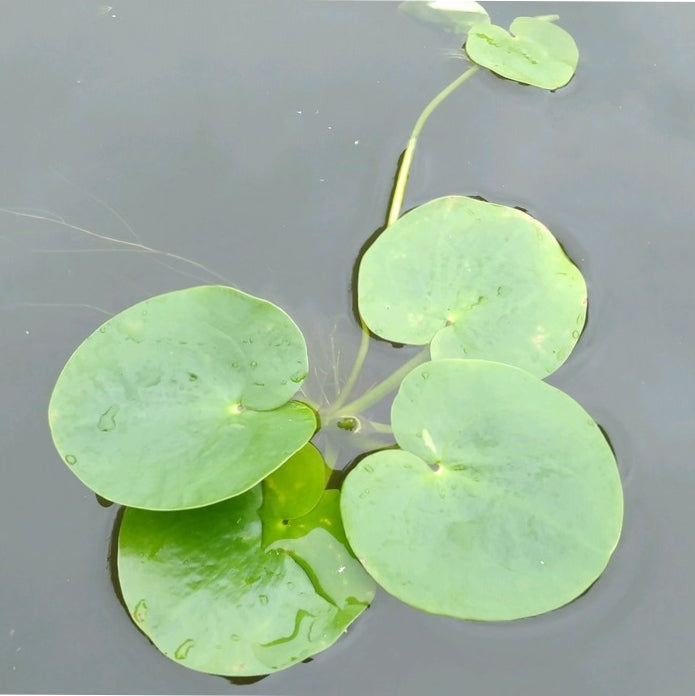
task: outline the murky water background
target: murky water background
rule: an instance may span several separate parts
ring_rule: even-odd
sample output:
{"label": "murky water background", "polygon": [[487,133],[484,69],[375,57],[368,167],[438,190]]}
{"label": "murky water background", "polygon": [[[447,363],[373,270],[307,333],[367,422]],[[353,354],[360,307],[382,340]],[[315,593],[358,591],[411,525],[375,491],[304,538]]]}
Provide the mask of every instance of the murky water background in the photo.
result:
{"label": "murky water background", "polygon": [[[111,9],[92,1],[0,1],[0,206],[38,217],[0,213],[0,315],[2,479],[0,485],[0,686],[5,692],[272,694],[276,695],[445,694],[551,696],[689,694],[695,677],[693,575],[695,384],[694,262],[695,88],[694,4],[489,3],[493,20],[506,26],[516,15],[558,12],[580,47],[580,70],[569,86],[553,95],[479,73],[437,111],[421,136],[405,207],[455,192],[526,208],[554,231],[586,276],[590,289],[590,323],[570,361],[550,380],[582,403],[605,428],[615,448],[625,486],[626,512],[623,538],[607,571],[587,594],[553,614],[505,625],[473,624],[423,614],[382,593],[339,644],[307,663],[248,686],[189,671],[160,655],[130,621],[114,594],[109,571],[109,545],[117,508],[103,508],[61,462],[50,441],[45,408],[58,372],[76,345],[110,314],[153,294],[204,282],[225,282],[282,305],[301,326],[310,344],[314,393],[332,385],[331,331],[346,370],[359,340],[349,287],[354,260],[365,241],[383,223],[397,158],[424,103],[466,67],[449,55],[457,40],[398,13],[396,2],[180,1],[117,2]],[[376,343],[362,382],[370,385],[411,353]],[[90,232],[195,260],[197,265],[99,238]]]}

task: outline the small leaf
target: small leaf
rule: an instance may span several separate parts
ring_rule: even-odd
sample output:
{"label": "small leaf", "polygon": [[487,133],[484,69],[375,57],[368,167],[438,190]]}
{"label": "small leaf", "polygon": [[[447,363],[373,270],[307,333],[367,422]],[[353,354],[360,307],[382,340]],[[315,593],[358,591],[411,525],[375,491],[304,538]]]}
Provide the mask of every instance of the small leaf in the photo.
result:
{"label": "small leaf", "polygon": [[313,445],[307,444],[282,466],[263,480],[264,492],[264,508],[276,519],[287,521],[307,515],[318,503],[324,492],[330,471],[326,465],[319,451]]}
{"label": "small leaf", "polygon": [[122,311],[88,337],[68,360],[54,388],[49,407],[49,418],[54,444],[74,473],[89,487],[104,498],[124,505],[155,510],[188,509],[220,501],[248,490],[299,450],[313,434],[317,423],[312,409],[301,403],[289,401],[308,372],[306,346],[301,332],[285,312],[268,302],[225,286],[201,286],[157,296]]}
{"label": "small leaf", "polygon": [[364,254],[358,273],[358,309],[367,326],[377,335],[394,342],[421,345],[429,343],[432,358],[476,358],[493,360],[518,366],[543,377],[560,367],[578,340],[586,318],[587,294],[585,280],[544,225],[520,210],[460,196],[451,196],[433,200],[410,211],[388,227]]}
{"label": "small leaf", "polygon": [[409,0],[399,5],[399,10],[416,19],[441,26],[449,33],[457,34],[465,36],[472,27],[482,22],[489,22],[489,16],[485,9],[478,3],[467,0],[433,0],[427,1]]}
{"label": "small leaf", "polygon": [[385,450],[365,457],[347,477],[342,490],[341,506],[347,539],[366,569],[386,590],[407,603],[429,612],[476,620],[509,620],[546,612],[567,603],[585,591],[603,571],[617,543],[621,531],[623,510],[622,488],[614,457],[601,431],[584,409],[567,395],[518,368],[492,362],[473,360],[441,360],[420,365],[405,378],[392,406],[393,431],[401,450]]}
{"label": "small leaf", "polygon": [[[125,602],[134,621],[166,656],[193,670],[233,676],[258,676],[289,667],[331,646],[372,600],[376,586],[345,545],[339,511],[339,491],[326,491],[317,506],[327,524],[314,515],[295,519],[295,530],[290,538],[278,534],[272,543],[265,544],[265,526],[282,523],[272,515],[279,494],[291,508],[299,504],[302,471],[309,460],[315,462],[318,452],[308,444],[275,473],[275,501],[269,504],[269,491],[261,483],[244,494],[215,505],[190,511],[160,512],[126,509],[119,534],[118,573]],[[339,530],[335,536],[328,528]]]}
{"label": "small leaf", "polygon": [[476,25],[468,35],[464,49],[472,61],[508,79],[550,90],[557,89],[567,84],[575,73],[579,56],[577,47],[571,35],[560,27],[547,20],[531,17],[517,17],[509,27],[512,36],[501,27],[491,24]]}

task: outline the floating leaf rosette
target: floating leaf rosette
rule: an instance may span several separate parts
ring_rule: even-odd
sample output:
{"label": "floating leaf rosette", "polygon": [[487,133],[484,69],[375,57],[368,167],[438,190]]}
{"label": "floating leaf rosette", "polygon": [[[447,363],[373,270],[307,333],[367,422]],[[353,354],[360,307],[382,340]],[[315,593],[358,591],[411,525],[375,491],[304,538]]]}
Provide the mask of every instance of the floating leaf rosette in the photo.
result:
{"label": "floating leaf rosette", "polygon": [[380,235],[363,256],[358,275],[358,298],[360,315],[375,334],[393,342],[420,345],[430,343],[431,358],[476,358],[503,362],[523,368],[543,377],[557,369],[573,350],[586,318],[587,288],[581,274],[546,227],[521,210],[461,196],[448,196],[431,201],[403,215]]}
{"label": "floating leaf rosette", "polygon": [[318,451],[309,443],[261,484],[232,499],[197,510],[162,512],[126,509],[119,534],[118,575],[125,602],[134,621],[165,655],[193,670],[233,676],[258,676],[286,668],[330,646],[371,602],[376,586],[347,548],[339,512],[339,491],[324,490],[326,468]]}
{"label": "floating leaf rosette", "polygon": [[614,456],[601,431],[586,411],[569,396],[522,370],[504,364],[475,360],[443,360],[423,364],[406,376],[392,406],[392,427],[401,450],[385,450],[366,456],[345,480],[341,502],[344,525],[350,545],[374,579],[397,598],[428,612],[476,620],[507,620],[544,613],[567,603],[588,588],[603,571],[617,543],[622,525],[623,503],[620,479]]}
{"label": "floating leaf rosette", "polygon": [[156,510],[186,509],[210,504],[245,492],[278,467],[309,440],[317,427],[314,413],[306,404],[290,401],[307,374],[307,350],[302,333],[286,313],[273,304],[226,286],[200,286],[153,297],[114,316],[85,340],[67,362],[55,386],[49,406],[49,419],[54,443],[70,468],[86,485],[105,498],[128,506]]}
{"label": "floating leaf rosette", "polygon": [[517,17],[510,26],[511,35],[501,27],[488,23],[476,24],[469,33],[464,48],[472,61],[508,79],[550,90],[557,89],[567,84],[575,73],[579,56],[577,47],[571,35],[560,27],[545,19],[530,17]]}

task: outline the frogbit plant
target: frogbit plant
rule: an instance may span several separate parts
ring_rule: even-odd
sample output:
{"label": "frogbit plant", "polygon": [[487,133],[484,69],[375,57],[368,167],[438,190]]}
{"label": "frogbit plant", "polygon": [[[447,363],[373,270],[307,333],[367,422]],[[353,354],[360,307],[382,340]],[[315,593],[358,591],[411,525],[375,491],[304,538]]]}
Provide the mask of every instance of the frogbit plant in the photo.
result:
{"label": "frogbit plant", "polygon": [[[135,623],[166,656],[194,670],[232,676],[257,676],[284,669],[330,646],[374,599],[375,582],[404,602],[428,612],[466,619],[500,621],[541,614],[566,604],[586,590],[603,571],[619,539],[623,513],[622,486],[613,453],[596,422],[574,399],[542,381],[568,358],[584,327],[587,306],[586,283],[549,230],[524,211],[463,196],[440,197],[401,215],[408,175],[420,132],[431,112],[455,89],[482,68],[518,82],[553,91],[573,76],[579,56],[573,39],[549,17],[518,17],[507,31],[492,24],[479,4],[447,2],[405,3],[404,10],[463,35],[471,67],[433,99],[418,118],[398,171],[386,228],[364,254],[358,269],[357,299],[363,334],[355,364],[337,400],[319,410],[296,397],[307,374],[307,348],[299,328],[281,308],[227,286],[192,287],[147,299],[111,318],[78,347],[58,377],[48,408],[54,445],[75,475],[100,496],[126,506],[118,537],[118,572],[123,598]],[[396,444],[367,453],[345,477],[341,491],[329,484],[330,469],[310,439],[328,423],[356,433],[364,411],[397,388],[389,426]],[[423,350],[375,388],[349,401],[368,352],[370,333],[391,342],[424,346]]]}

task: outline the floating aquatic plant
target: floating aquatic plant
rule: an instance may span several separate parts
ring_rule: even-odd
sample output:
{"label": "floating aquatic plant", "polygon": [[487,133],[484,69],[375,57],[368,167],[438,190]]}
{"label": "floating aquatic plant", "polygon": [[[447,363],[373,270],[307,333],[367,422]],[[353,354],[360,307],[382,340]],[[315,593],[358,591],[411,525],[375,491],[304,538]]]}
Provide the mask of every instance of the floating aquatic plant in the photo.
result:
{"label": "floating aquatic plant", "polygon": [[[492,24],[480,4],[450,1],[404,3],[403,10],[465,37],[464,51],[473,65],[435,96],[416,121],[398,171],[386,228],[361,258],[356,290],[363,337],[355,363],[338,397],[319,411],[296,397],[307,373],[307,349],[300,330],[280,307],[225,286],[194,287],[147,299],[110,319],[79,346],[59,376],[48,409],[55,446],[70,469],[97,494],[126,506],[118,538],[118,579],[131,617],[165,655],[194,670],[234,676],[257,676],[284,669],[330,646],[372,601],[376,582],[401,600],[426,611],[466,619],[500,621],[552,611],[581,594],[600,576],[619,540],[623,511],[622,488],[613,452],[592,417],[569,396],[542,381],[569,357],[586,320],[586,283],[546,226],[518,209],[461,196],[438,198],[401,215],[408,176],[420,132],[434,109],[482,67],[511,80],[554,91],[568,83],[576,69],[578,54],[572,36],[553,23],[556,17],[518,17],[507,31]],[[328,485],[330,470],[310,440],[319,429],[332,425],[367,448],[364,424],[377,433],[392,433],[397,445],[368,453],[346,477],[340,490]],[[425,346],[424,350],[364,394],[349,400],[368,353],[371,332],[389,341]],[[389,424],[371,423],[364,412],[398,387]]]}
{"label": "floating aquatic plant", "polygon": [[196,671],[243,676],[263,675],[291,666],[332,645],[374,597],[374,583],[348,549],[339,513],[338,490],[326,490],[326,467],[318,451],[309,443],[265,480],[248,491],[223,502],[193,510],[174,512],[155,512],[129,508],[125,511],[118,539],[118,573],[124,599],[135,622],[165,655]]}
{"label": "floating aquatic plant", "polygon": [[291,319],[277,306],[228,287],[202,286],[160,295],[130,307],[106,322],[82,343],[63,368],[49,403],[49,420],[56,447],[78,477],[102,497],[129,506],[153,510],[171,510],[201,507],[243,493],[267,476],[310,440],[316,428],[314,411],[304,404],[290,400],[307,374],[307,353],[303,335]]}

